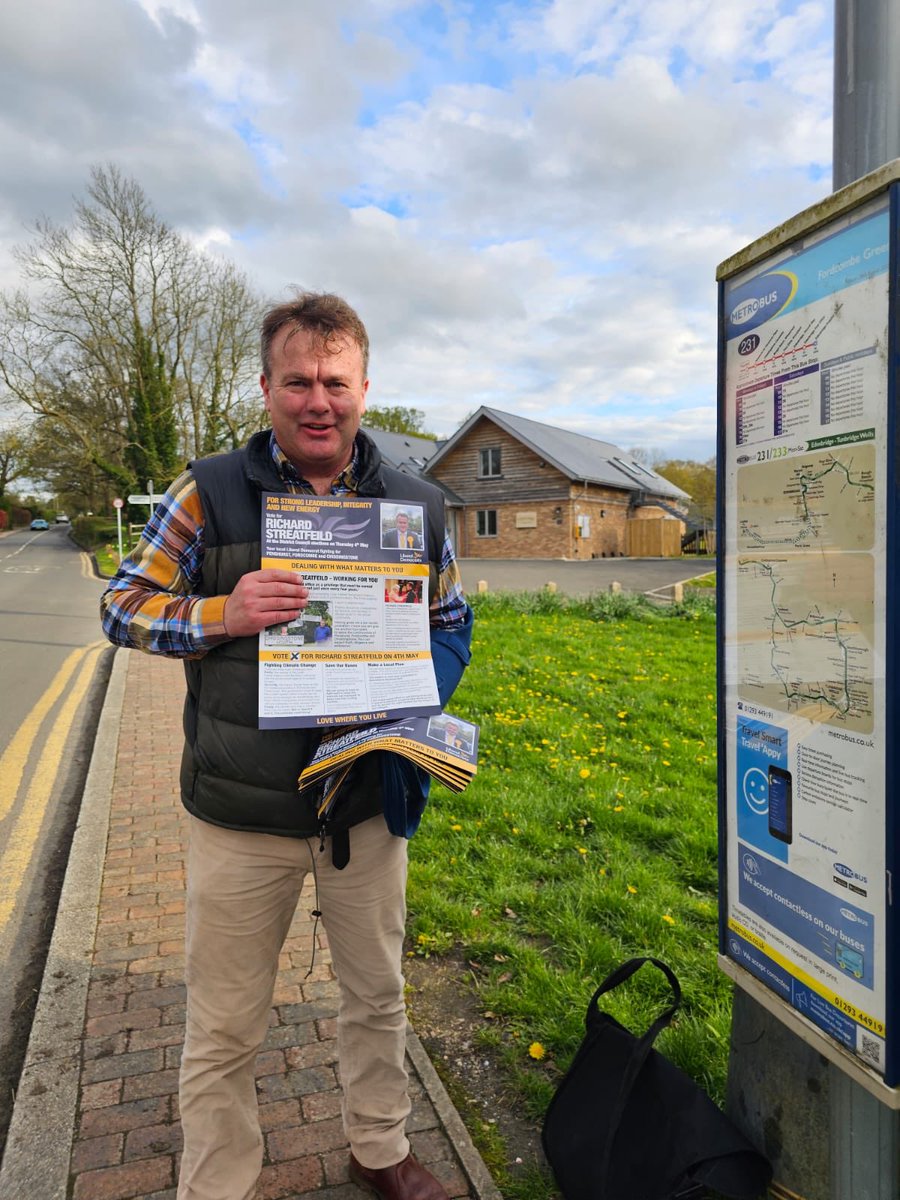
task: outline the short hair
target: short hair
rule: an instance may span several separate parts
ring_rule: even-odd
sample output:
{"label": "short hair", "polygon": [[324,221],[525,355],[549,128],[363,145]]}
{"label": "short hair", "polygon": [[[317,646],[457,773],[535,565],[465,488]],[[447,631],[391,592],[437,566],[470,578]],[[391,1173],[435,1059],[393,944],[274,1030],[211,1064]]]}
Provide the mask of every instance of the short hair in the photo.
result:
{"label": "short hair", "polygon": [[285,327],[310,333],[325,353],[336,353],[338,348],[333,346],[338,339],[347,338],[357,344],[362,354],[363,378],[367,378],[369,355],[369,339],[364,324],[354,309],[344,300],[335,294],[301,291],[292,300],[270,308],[262,318],[260,346],[262,373],[269,379],[271,369],[270,352],[276,334]]}

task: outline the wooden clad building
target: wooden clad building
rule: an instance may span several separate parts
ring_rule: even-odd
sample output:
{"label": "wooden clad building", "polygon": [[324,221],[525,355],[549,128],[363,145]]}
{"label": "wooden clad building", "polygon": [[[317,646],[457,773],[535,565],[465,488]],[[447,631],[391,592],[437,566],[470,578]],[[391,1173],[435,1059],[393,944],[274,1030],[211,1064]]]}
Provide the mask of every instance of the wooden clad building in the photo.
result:
{"label": "wooden clad building", "polygon": [[[656,554],[679,554],[688,495],[613,444],[483,406],[427,460],[421,475],[442,487],[447,496],[448,516],[456,552],[460,557],[585,559],[647,553],[646,547],[657,547]],[[635,523],[652,520],[667,523],[650,537],[631,537]]]}

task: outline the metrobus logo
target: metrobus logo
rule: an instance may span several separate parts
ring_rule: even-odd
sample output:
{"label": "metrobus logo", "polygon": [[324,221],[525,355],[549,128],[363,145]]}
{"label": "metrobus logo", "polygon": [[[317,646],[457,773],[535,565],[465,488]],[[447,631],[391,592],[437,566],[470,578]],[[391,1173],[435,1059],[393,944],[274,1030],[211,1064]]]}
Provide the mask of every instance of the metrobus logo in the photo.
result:
{"label": "metrobus logo", "polygon": [[845,878],[855,880],[864,883],[868,882],[867,877],[841,862],[833,862],[833,871]]}
{"label": "metrobus logo", "polygon": [[778,293],[773,291],[766,296],[749,298],[732,310],[731,317],[732,323],[736,325],[744,324],[755,316],[760,309],[778,301]]}
{"label": "metrobus logo", "polygon": [[761,276],[738,289],[732,299],[733,303],[728,316],[729,330],[733,333],[748,331],[782,312],[796,295],[798,281],[795,274],[788,271],[774,271]]}

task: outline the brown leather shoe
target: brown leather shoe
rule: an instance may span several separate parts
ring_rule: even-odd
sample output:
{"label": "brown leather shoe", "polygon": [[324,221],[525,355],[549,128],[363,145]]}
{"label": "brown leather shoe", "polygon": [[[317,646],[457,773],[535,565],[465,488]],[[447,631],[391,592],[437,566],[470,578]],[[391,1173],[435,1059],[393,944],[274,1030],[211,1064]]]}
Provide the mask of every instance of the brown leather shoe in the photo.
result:
{"label": "brown leather shoe", "polygon": [[362,1166],[351,1152],[349,1174],[353,1182],[373,1193],[382,1200],[449,1200],[448,1194],[438,1180],[410,1154],[398,1164],[380,1169],[372,1169]]}

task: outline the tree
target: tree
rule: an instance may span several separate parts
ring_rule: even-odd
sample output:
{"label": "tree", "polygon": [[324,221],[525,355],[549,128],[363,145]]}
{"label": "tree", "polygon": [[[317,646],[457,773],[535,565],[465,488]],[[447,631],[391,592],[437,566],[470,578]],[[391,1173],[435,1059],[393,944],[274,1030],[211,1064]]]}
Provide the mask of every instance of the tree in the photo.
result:
{"label": "tree", "polygon": [[245,276],[230,263],[203,259],[205,270],[195,302],[195,312],[181,350],[185,402],[183,408],[185,438],[189,457],[235,448],[243,444],[249,435],[264,425],[264,410],[259,389],[259,330],[263,307],[260,299],[253,293]]}
{"label": "tree", "polygon": [[363,421],[364,425],[374,428],[397,433],[410,435],[433,440],[435,436],[423,429],[425,414],[422,410],[401,406],[373,406],[366,409]]}
{"label": "tree", "polygon": [[0,430],[0,498],[5,496],[10,485],[17,480],[32,477],[33,465],[32,443],[28,434],[16,429],[9,428]]}
{"label": "tree", "polygon": [[130,381],[131,401],[128,444],[126,448],[126,460],[132,468],[137,480],[170,480],[177,472],[177,443],[172,382],[166,372],[163,354],[142,329],[138,328],[135,332],[135,359],[133,376]]}
{"label": "tree", "polygon": [[698,523],[708,527],[714,527],[716,518],[716,460],[714,457],[703,463],[689,460],[670,460],[657,463],[654,469],[661,475],[691,496],[691,501],[688,516]]}
{"label": "tree", "polygon": [[656,463],[664,459],[664,455],[661,449],[650,447],[633,447],[627,451],[627,456],[639,464],[653,468]]}
{"label": "tree", "polygon": [[232,266],[207,258],[160,219],[139,185],[111,166],[92,170],[86,198],[76,203],[74,221],[64,228],[43,218],[36,223],[34,241],[16,252],[29,289],[0,297],[0,378],[8,394],[59,431],[60,452],[68,457],[68,467],[88,465],[117,492],[145,486],[148,476],[163,487],[188,457],[240,444],[261,409],[255,396],[257,300],[244,277]]}
{"label": "tree", "polygon": [[[29,476],[42,486],[43,490],[59,497],[61,506],[66,510],[81,512],[101,512],[109,505],[112,485],[108,474],[100,470],[91,454],[82,450],[81,444],[68,437],[57,421],[39,416],[34,422],[32,429],[33,467]],[[130,485],[126,480],[122,487],[114,489],[120,494],[126,494]],[[103,429],[96,429],[96,435],[102,439]]]}

